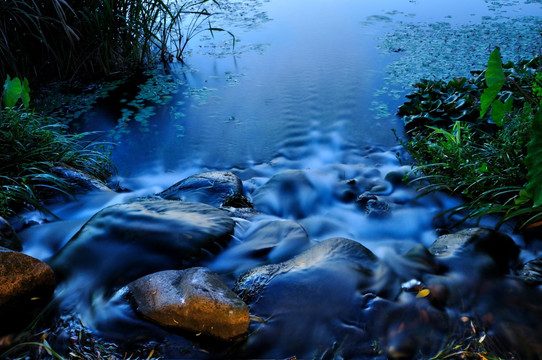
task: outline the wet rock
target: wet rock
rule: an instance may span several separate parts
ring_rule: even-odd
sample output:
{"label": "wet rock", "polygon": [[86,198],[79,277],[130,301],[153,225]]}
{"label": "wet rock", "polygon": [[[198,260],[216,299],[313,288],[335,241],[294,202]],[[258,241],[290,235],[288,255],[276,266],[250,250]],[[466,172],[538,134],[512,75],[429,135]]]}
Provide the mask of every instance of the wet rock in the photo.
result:
{"label": "wet rock", "polygon": [[[357,242],[343,238],[334,238],[323,241],[290,260],[279,264],[261,266],[251,270],[240,276],[233,290],[248,304],[252,314],[263,321],[252,326],[259,336],[249,336],[246,348],[249,357],[252,351],[262,356],[272,358],[288,353],[295,354],[300,358],[312,358],[316,349],[321,349],[336,342],[354,351],[359,351],[358,355],[367,354],[369,340],[366,331],[366,312],[360,310],[365,309],[370,298],[375,296],[366,292],[372,283],[373,271],[377,268],[378,261],[374,254]],[[307,331],[312,335],[307,338]],[[288,335],[284,336],[284,328]]]}
{"label": "wet rock", "polygon": [[300,253],[308,248],[310,244],[308,235],[304,228],[299,224],[293,221],[287,220],[275,220],[271,221],[255,222],[245,233],[236,234],[236,239],[241,242],[235,245],[221,253],[217,257],[213,262],[213,269],[222,273],[233,272],[237,275],[258,265],[264,263],[276,263],[285,261]]}
{"label": "wet rock", "polygon": [[538,257],[525,263],[519,271],[519,278],[529,284],[534,285],[542,285],[542,257]]}
{"label": "wet rock", "polygon": [[319,269],[321,265],[327,262],[334,263],[336,258],[341,260],[339,262],[353,263],[358,271],[366,275],[371,275],[378,261],[375,255],[369,250],[362,245],[355,241],[343,238],[332,238],[319,243],[288,261],[281,263],[261,266],[253,269],[241,275],[236,283],[234,291],[238,292],[245,301],[252,303],[257,301],[265,287],[278,275],[285,276],[290,273],[295,274],[304,270]]}
{"label": "wet rock", "polygon": [[409,166],[403,166],[396,170],[392,170],[385,175],[384,179],[389,182],[395,187],[401,186],[405,185],[409,181],[413,180],[414,176],[412,172],[412,168]]}
{"label": "wet rock", "polygon": [[53,292],[55,287],[55,277],[53,271],[48,265],[41,261],[21,253],[12,251],[8,249],[0,247],[0,334],[4,334],[12,331],[20,330],[26,326],[40,311],[49,299]]}
{"label": "wet rock", "polygon": [[0,247],[7,248],[16,251],[22,251],[22,246],[19,239],[17,235],[11,226],[4,218],[0,217]]}
{"label": "wet rock", "polygon": [[[69,276],[91,272],[95,281],[111,285],[123,285],[141,276],[162,270],[177,269],[195,264],[212,252],[216,252],[230,240],[234,227],[234,222],[224,211],[205,204],[164,200],[143,200],[130,203],[114,205],[99,212],[86,223],[83,227],[55,256],[50,262],[56,273],[64,278]],[[88,288],[98,284],[87,284]]]}
{"label": "wet rock", "polygon": [[356,205],[370,217],[375,218],[385,218],[391,216],[391,209],[389,204],[385,201],[381,200],[374,194],[364,193],[359,196],[356,200]]}
{"label": "wet rock", "polygon": [[93,191],[97,190],[102,191],[112,191],[105,183],[93,176],[85,173],[66,164],[62,164],[51,168],[51,173],[63,179],[67,182],[74,193],[84,193],[89,191]]}
{"label": "wet rock", "polygon": [[275,175],[263,185],[256,189],[252,195],[252,198],[256,209],[264,213],[292,219],[300,219],[316,213],[330,203],[333,196],[329,180],[326,174],[315,171],[287,170]]}
{"label": "wet rock", "polygon": [[207,268],[198,267],[177,271],[172,270],[150,274],[131,283],[127,286],[136,306],[136,311],[144,317],[163,327],[182,329],[198,334],[203,334],[225,340],[231,340],[239,338],[246,334],[250,320],[247,305],[234,293],[227,287],[216,273]]}
{"label": "wet rock", "polygon": [[171,200],[178,200],[194,202],[200,202],[217,207],[226,206],[238,208],[252,207],[251,203],[244,195],[243,184],[238,176],[230,172],[214,171],[216,172],[208,172],[194,175],[180,181],[157,195],[164,199]]}
{"label": "wet rock", "polygon": [[444,257],[461,256],[461,254],[470,254],[472,253],[489,255],[493,260],[501,272],[508,272],[511,265],[513,265],[517,262],[519,254],[519,248],[511,238],[507,235],[491,229],[481,228],[468,228],[453,234],[443,235],[437,238],[437,240],[429,247],[429,251],[433,254],[439,257]]}
{"label": "wet rock", "polygon": [[262,215],[262,213],[255,210],[255,209],[247,207],[243,208],[227,207],[222,207],[222,209],[227,211],[230,215],[231,217],[249,221],[251,221],[256,217],[260,215]]}

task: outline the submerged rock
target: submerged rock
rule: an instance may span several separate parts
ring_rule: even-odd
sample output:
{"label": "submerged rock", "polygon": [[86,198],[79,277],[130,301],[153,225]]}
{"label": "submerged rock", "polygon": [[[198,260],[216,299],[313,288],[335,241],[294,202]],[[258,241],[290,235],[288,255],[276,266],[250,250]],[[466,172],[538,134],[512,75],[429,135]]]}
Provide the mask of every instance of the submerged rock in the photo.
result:
{"label": "submerged rock", "polygon": [[0,247],[4,247],[16,251],[22,251],[22,246],[19,239],[17,235],[11,226],[4,218],[0,217]]}
{"label": "submerged rock", "polygon": [[379,199],[376,195],[368,193],[364,193],[359,196],[356,200],[356,204],[364,213],[370,217],[375,218],[385,218],[391,216],[391,209],[389,204],[385,201]]}
{"label": "submerged rock", "polygon": [[51,268],[43,262],[27,255],[4,248],[0,247],[0,334],[6,333],[24,328],[43,307],[49,299],[53,292],[55,287],[55,277]]}
{"label": "submerged rock", "polygon": [[252,207],[251,203],[244,195],[244,191],[242,182],[238,176],[230,172],[214,171],[194,175],[180,181],[157,195],[164,199],[171,200],[178,200],[196,202],[200,202],[217,207],[227,206],[237,208]]}
{"label": "submerged rock", "polygon": [[234,293],[228,288],[216,273],[207,268],[198,267],[177,271],[164,271],[148,275],[129,284],[127,288],[136,305],[136,311],[144,317],[163,327],[186,330],[198,334],[203,334],[225,340],[233,340],[241,337],[246,334],[250,320],[247,305]]}
{"label": "submerged rock", "polygon": [[92,286],[92,282],[111,285],[123,285],[141,276],[158,271],[183,268],[196,263],[211,252],[216,252],[230,240],[234,227],[234,222],[224,211],[205,204],[163,200],[144,200],[136,202],[116,205],[104,209],[91,218],[83,227],[49,262],[57,274],[64,277],[80,274],[87,277],[88,286]]}
{"label": "submerged rock", "polygon": [[213,262],[213,268],[221,273],[226,272],[233,272],[238,275],[243,272],[263,263],[276,263],[285,261],[305,250],[309,247],[310,243],[308,235],[304,228],[299,224],[293,221],[287,220],[275,220],[271,221],[265,221],[253,224],[247,231],[236,235],[236,237],[240,242],[218,255]]}
{"label": "submerged rock", "polygon": [[255,190],[252,196],[254,204],[256,209],[264,213],[292,219],[300,219],[316,213],[322,208],[332,201],[333,191],[326,178],[326,174],[316,171],[286,170],[275,175],[263,185]]}
{"label": "submerged rock", "polygon": [[429,251],[433,254],[440,257],[448,257],[457,256],[465,253],[470,254],[474,253],[488,255],[502,272],[508,272],[511,265],[517,262],[519,254],[519,248],[509,236],[500,232],[494,230],[483,228],[468,228],[453,234],[443,235],[437,238],[437,240],[429,247]]}

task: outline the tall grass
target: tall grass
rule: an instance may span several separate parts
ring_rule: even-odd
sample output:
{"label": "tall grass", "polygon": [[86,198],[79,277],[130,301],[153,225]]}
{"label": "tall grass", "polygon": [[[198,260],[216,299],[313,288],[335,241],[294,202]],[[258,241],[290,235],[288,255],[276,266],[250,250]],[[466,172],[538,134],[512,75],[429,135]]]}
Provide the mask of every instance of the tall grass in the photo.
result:
{"label": "tall grass", "polygon": [[107,154],[99,148],[99,143],[82,142],[85,134],[75,135],[66,134],[60,125],[54,123],[51,119],[20,109],[8,109],[0,112],[0,216],[8,218],[24,208],[32,208],[47,212],[43,204],[44,200],[51,196],[60,195],[72,196],[72,189],[68,180],[58,177],[51,170],[56,166],[65,164],[83,171],[100,179],[105,180],[111,175],[113,170]]}
{"label": "tall grass", "polygon": [[75,78],[95,77],[119,71],[128,70],[157,60],[170,61],[174,58],[182,60],[187,43],[197,34],[202,31],[225,31],[211,25],[210,18],[219,8],[219,3],[215,0],[72,0],[1,0],[0,5],[0,79],[5,79],[7,75],[28,77],[32,83],[54,79],[69,80]]}
{"label": "tall grass", "polygon": [[4,106],[0,111],[0,216],[9,217],[24,208],[33,208],[47,212],[42,202],[49,197],[61,194],[71,196],[73,192],[72,184],[66,179],[55,175],[54,167],[67,165],[104,181],[112,175],[113,167],[101,144],[94,142],[83,142],[83,137],[88,134],[75,135],[67,134],[60,123],[49,117],[40,115],[29,110],[30,96],[30,88],[26,78],[22,81],[17,77],[12,80],[9,76],[5,83],[1,101]]}

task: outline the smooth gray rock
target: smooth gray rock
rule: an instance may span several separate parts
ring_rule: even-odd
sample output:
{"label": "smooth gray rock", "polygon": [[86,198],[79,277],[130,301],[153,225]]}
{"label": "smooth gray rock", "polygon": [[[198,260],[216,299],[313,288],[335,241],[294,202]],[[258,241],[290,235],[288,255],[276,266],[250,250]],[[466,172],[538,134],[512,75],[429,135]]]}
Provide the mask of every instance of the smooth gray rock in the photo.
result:
{"label": "smooth gray rock", "polygon": [[28,324],[37,314],[47,302],[54,291],[55,285],[55,277],[51,268],[43,262],[27,255],[4,248],[0,248],[0,335],[12,331],[19,330]]}
{"label": "smooth gray rock", "polygon": [[102,210],[89,220],[83,227],[49,262],[57,274],[63,278],[79,274],[91,273],[88,286],[92,287],[91,281],[107,285],[124,285],[133,280],[147,274],[163,270],[176,269],[192,266],[210,254],[219,251],[231,238],[235,224],[226,212],[205,204],[164,200],[143,200],[135,202],[115,205]]}
{"label": "smooth gray rock", "polygon": [[180,181],[157,195],[163,199],[188,201],[205,203],[216,207],[229,206],[238,208],[249,207],[253,206],[245,197],[242,182],[238,176],[230,172],[214,171],[194,175]]}
{"label": "smooth gray rock", "polygon": [[139,314],[163,327],[183,329],[197,334],[201,333],[224,340],[235,340],[246,334],[250,320],[248,307],[239,297],[228,288],[216,273],[207,268],[198,267],[177,271],[164,271],[148,275],[133,282],[127,286],[136,306],[136,310]]}
{"label": "smooth gray rock", "polygon": [[8,222],[4,218],[0,217],[0,247],[4,247],[16,251],[22,251],[22,246],[18,237],[16,233]]}

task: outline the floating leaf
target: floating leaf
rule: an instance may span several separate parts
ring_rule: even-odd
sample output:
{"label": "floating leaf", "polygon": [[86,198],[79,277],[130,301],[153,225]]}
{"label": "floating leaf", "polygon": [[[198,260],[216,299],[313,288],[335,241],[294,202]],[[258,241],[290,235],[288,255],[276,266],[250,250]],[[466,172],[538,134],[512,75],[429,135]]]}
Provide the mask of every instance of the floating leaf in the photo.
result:
{"label": "floating leaf", "polygon": [[415,296],[418,298],[422,298],[426,297],[430,294],[430,290],[428,289],[424,289],[420,291],[419,291],[417,295]]}

